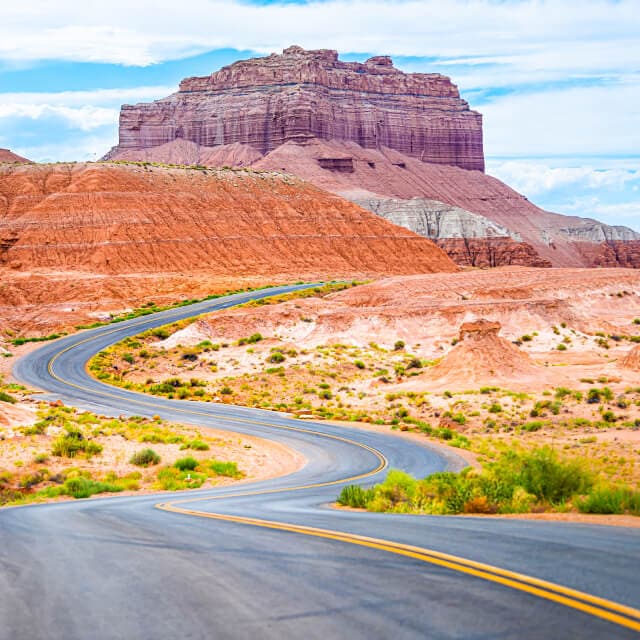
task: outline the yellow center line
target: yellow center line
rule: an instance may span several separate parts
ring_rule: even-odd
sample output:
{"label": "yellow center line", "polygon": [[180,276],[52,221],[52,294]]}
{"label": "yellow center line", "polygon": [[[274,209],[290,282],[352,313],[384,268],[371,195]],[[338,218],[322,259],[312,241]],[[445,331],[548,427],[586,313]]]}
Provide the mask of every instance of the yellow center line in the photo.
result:
{"label": "yellow center line", "polygon": [[[366,478],[386,468],[387,460],[381,452],[365,444],[343,437],[319,432],[309,429],[280,425],[264,421],[213,415],[207,412],[171,407],[171,411],[197,416],[263,426],[308,434],[340,441],[365,449],[377,457],[378,463],[376,468],[368,472],[337,480],[277,489],[256,490],[231,494],[186,499],[156,504],[156,508],[166,511],[186,515],[262,527],[337,541],[380,550],[415,559],[493,582],[555,602],[622,626],[640,632],[640,610],[613,601],[520,573],[433,550],[345,532],[267,520],[187,509],[177,506],[184,503],[227,499],[237,497],[289,492],[334,485]],[[123,400],[122,396],[76,384],[57,375],[52,368],[60,356],[74,348],[93,340],[93,336],[69,346],[56,353],[49,361],[47,368],[52,378],[65,385],[98,395]],[[152,402],[127,398],[132,403],[157,409],[158,405]],[[138,326],[148,323],[148,319],[128,326]],[[99,335],[102,336],[118,332],[118,328]]]}

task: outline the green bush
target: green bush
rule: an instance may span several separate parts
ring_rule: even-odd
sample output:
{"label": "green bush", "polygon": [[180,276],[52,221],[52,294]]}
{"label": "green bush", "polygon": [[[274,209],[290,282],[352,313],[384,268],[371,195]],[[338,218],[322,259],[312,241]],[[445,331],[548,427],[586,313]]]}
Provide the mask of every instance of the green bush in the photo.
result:
{"label": "green bush", "polygon": [[242,473],[238,470],[237,463],[230,461],[226,462],[213,459],[215,460],[208,460],[205,467],[216,475],[236,478],[242,476]]}
{"label": "green bush", "polygon": [[403,350],[405,346],[405,342],[402,340],[397,340],[394,345],[394,350],[398,351]]}
{"label": "green bush", "polygon": [[0,401],[9,403],[14,404],[17,402],[17,399],[9,394],[3,391],[0,391]]}
{"label": "green bush", "polygon": [[146,448],[135,453],[130,457],[129,463],[138,466],[146,467],[160,463],[161,458],[156,452],[149,448]]}
{"label": "green bush", "polygon": [[59,436],[54,442],[52,446],[52,455],[60,457],[66,457],[73,458],[79,453],[83,453],[88,457],[102,452],[102,446],[96,442],[86,439],[80,430],[74,427],[68,427],[66,434]]}
{"label": "green bush", "polygon": [[372,490],[368,490],[358,485],[348,485],[343,488],[337,500],[338,503],[344,506],[348,506],[354,508],[366,508],[368,502],[372,496],[371,495]]}
{"label": "green bush", "polygon": [[205,451],[210,449],[209,445],[205,442],[201,440],[196,440],[191,441],[184,444],[180,447],[181,450],[190,449],[194,450]]}
{"label": "green bush", "polygon": [[496,462],[486,465],[481,471],[468,468],[459,473],[443,472],[434,474],[422,480],[418,480],[400,471],[391,470],[384,482],[366,490],[353,485],[343,489],[338,499],[338,503],[356,507],[364,507],[373,511],[446,514],[463,513],[495,513],[528,512],[536,503],[542,506],[563,504],[577,496],[588,494],[593,484],[592,476],[576,462],[561,460],[551,448],[545,447],[526,453],[509,452],[503,454]]}
{"label": "green bush", "polygon": [[195,470],[198,465],[198,461],[194,458],[190,456],[175,460],[174,467],[182,471],[191,471]]}
{"label": "green bush", "polygon": [[577,505],[578,510],[584,513],[601,514],[619,514],[630,513],[634,515],[640,515],[640,492],[623,487],[607,486],[598,486],[590,493],[577,501]]}
{"label": "green bush", "polygon": [[66,480],[63,486],[63,493],[77,499],[90,497],[92,495],[105,492],[120,492],[124,488],[112,483],[99,482],[83,477],[74,477]]}
{"label": "green bush", "polygon": [[274,351],[276,352],[271,353],[267,360],[272,363],[279,363],[283,362],[286,358],[285,359],[285,355],[278,351]]}

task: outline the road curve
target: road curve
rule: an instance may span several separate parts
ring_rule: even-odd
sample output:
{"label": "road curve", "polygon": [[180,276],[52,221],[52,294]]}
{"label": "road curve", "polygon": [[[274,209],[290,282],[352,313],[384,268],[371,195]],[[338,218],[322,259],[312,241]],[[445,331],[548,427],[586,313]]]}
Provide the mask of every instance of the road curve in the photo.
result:
{"label": "road curve", "polygon": [[339,511],[329,507],[345,480],[372,483],[383,478],[387,466],[418,475],[460,466],[460,460],[439,450],[377,432],[298,420],[269,411],[151,397],[104,385],[88,377],[84,365],[91,356],[117,340],[172,321],[305,286],[295,285],[208,301],[73,335],[47,344],[17,362],[15,376],[70,404],[108,414],[150,415],[264,437],[299,450],[308,460],[303,469],[282,478],[231,487],[185,493],[94,499],[0,510],[0,639],[260,638],[633,638],[640,632],[640,537],[637,530],[590,525],[459,517],[407,516]]}

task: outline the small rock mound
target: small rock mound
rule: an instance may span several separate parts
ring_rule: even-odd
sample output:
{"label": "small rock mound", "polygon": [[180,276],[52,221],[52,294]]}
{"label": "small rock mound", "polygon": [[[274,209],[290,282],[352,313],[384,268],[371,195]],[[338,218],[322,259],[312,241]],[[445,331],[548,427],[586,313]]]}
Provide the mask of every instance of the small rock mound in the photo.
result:
{"label": "small rock mound", "polygon": [[459,342],[431,372],[430,378],[435,382],[447,383],[453,388],[457,387],[472,388],[478,385],[494,383],[507,384],[514,382],[521,382],[528,378],[540,376],[540,371],[527,354],[505,339],[499,336],[501,326],[499,322],[494,322],[484,319],[462,324],[459,333]]}
{"label": "small rock mound", "polygon": [[637,371],[640,371],[640,345],[637,345],[626,354],[620,361],[620,365],[625,368]]}

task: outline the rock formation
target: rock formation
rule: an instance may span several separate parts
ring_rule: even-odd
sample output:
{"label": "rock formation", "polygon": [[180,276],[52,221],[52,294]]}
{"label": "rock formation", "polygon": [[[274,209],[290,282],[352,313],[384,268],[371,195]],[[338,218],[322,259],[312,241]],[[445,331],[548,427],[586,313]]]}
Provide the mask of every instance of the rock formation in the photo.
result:
{"label": "rock formation", "polygon": [[625,368],[640,372],[640,345],[635,345],[620,361],[620,365]]}
{"label": "rock formation", "polygon": [[540,376],[541,372],[528,355],[523,352],[510,342],[499,336],[501,323],[480,319],[475,321],[461,324],[459,332],[459,343],[446,355],[444,359],[430,370],[427,375],[432,380],[441,382],[445,381],[464,380],[471,386],[490,382],[501,383]]}
{"label": "rock formation", "polygon": [[9,149],[0,148],[0,163],[30,163],[31,161],[10,151]]}
{"label": "rock formation", "polygon": [[394,67],[390,58],[383,56],[371,58],[364,63],[339,61],[337,51],[325,50],[308,51],[293,45],[278,55],[236,62],[206,77],[184,79],[176,94],[150,104],[124,105],[121,112],[119,145],[112,155],[161,145],[181,138],[205,148],[239,143],[249,145],[264,155],[288,141],[303,142],[311,138],[351,140],[365,148],[389,147],[426,162],[453,165],[468,169],[484,170],[481,115],[469,108],[450,79],[439,74],[405,74]]}
{"label": "rock formation", "polygon": [[[156,302],[161,292],[174,299],[215,292],[247,282],[254,284],[305,280],[373,277],[377,275],[457,270],[453,262],[432,242],[383,219],[335,195],[290,176],[245,170],[191,170],[105,164],[5,165],[0,168],[0,323],[5,310],[24,316],[23,305],[36,304],[42,316],[46,302],[77,311],[85,284],[93,297],[115,300],[131,298],[136,306],[150,297]],[[67,279],[55,282],[64,273]]]}
{"label": "rock formation", "polygon": [[[205,77],[184,79],[177,93],[149,104],[124,105],[121,112],[119,145],[109,152],[108,158],[224,166],[248,166],[292,173],[360,204],[392,198],[395,209],[386,208],[387,218],[436,240],[459,264],[477,266],[524,264],[530,266],[619,266],[640,267],[640,234],[623,227],[611,227],[589,219],[565,216],[542,210],[498,180],[484,174],[481,116],[467,105],[449,79],[438,74],[405,74],[394,67],[390,58],[380,55],[362,63],[340,61],[335,50],[306,51],[292,46],[279,55],[240,61]],[[448,213],[433,215],[405,213],[423,205],[419,201],[437,201],[453,208]],[[446,228],[446,236],[432,233],[434,225]]]}
{"label": "rock formation", "polygon": [[523,242],[519,234],[482,216],[448,204],[423,198],[413,198],[409,200],[390,198],[353,198],[354,202],[392,222],[433,240],[459,265],[478,267],[491,267],[509,265],[552,267],[550,261],[542,259],[530,244]]}

